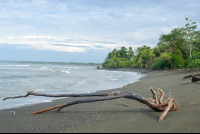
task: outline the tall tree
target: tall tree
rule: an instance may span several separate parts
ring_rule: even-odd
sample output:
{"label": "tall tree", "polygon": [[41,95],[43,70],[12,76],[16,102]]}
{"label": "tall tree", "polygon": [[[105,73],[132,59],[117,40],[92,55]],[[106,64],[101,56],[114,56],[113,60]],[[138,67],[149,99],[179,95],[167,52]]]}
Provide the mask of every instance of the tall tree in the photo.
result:
{"label": "tall tree", "polygon": [[132,59],[134,55],[134,51],[133,51],[131,46],[130,45],[128,52],[128,58],[127,56],[128,60],[131,60]]}
{"label": "tall tree", "polygon": [[127,56],[127,48],[123,46],[124,47],[121,47],[120,53],[120,57],[124,60],[126,60]]}
{"label": "tall tree", "polygon": [[117,49],[116,48],[112,51],[111,56],[111,60],[114,60],[116,58],[117,54]]}
{"label": "tall tree", "polygon": [[148,47],[144,49],[144,54],[146,61],[146,68],[148,68],[148,61],[154,57],[155,57],[154,50],[149,47]]}
{"label": "tall tree", "polygon": [[196,37],[196,34],[195,29],[197,29],[197,27],[196,22],[191,21],[193,20],[188,20],[190,19],[186,17],[185,21],[186,19],[186,24],[184,29],[185,33],[186,41],[187,39],[187,44],[186,44],[189,49],[190,53],[189,51],[190,54],[190,58],[192,55],[192,50],[194,47],[193,43]]}
{"label": "tall tree", "polygon": [[183,44],[185,41],[183,37],[184,37],[183,29],[181,28],[175,28],[168,34],[162,34],[160,38],[159,37],[159,41],[158,46],[162,49],[166,51],[172,51],[172,53],[175,53],[176,49],[183,49]]}
{"label": "tall tree", "polygon": [[[181,52],[186,52],[184,51],[185,49],[185,48],[183,44],[185,44],[184,33],[183,28],[175,28],[168,34],[162,34],[160,38],[159,39],[158,47],[162,50],[163,50],[168,53],[171,53],[171,55],[174,55],[177,49],[181,50]],[[171,62],[171,69],[173,66],[173,62]]]}
{"label": "tall tree", "polygon": [[195,37],[196,37],[193,43],[195,48],[197,49],[195,50],[200,50],[200,29],[199,31],[195,31]]}
{"label": "tall tree", "polygon": [[145,49],[148,47],[144,45],[143,47],[138,47],[136,51],[137,53],[136,58],[137,56],[137,60],[139,63],[141,68],[142,68],[142,64],[144,60],[145,62]]}

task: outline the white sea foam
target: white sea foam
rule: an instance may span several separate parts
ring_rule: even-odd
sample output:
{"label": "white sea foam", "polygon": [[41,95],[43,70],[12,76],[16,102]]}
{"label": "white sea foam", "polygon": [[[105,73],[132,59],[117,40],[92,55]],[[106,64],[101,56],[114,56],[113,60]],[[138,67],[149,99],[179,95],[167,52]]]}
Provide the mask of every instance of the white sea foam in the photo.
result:
{"label": "white sea foam", "polygon": [[14,66],[18,67],[23,66],[31,66],[29,65],[0,65],[1,66],[9,66],[7,67]]}
{"label": "white sea foam", "polygon": [[117,79],[109,79],[112,80],[119,80]]}
{"label": "white sea foam", "polygon": [[81,69],[78,67],[64,67],[62,68],[74,69]]}
{"label": "white sea foam", "polygon": [[41,67],[41,69],[46,71],[50,71],[53,70],[46,67]]}
{"label": "white sea foam", "polygon": [[71,73],[69,71],[65,71],[62,70],[60,71],[68,74]]}
{"label": "white sea foam", "polygon": [[18,104],[10,105],[2,105],[0,108],[0,110],[14,108],[16,108],[24,106],[36,104],[41,103],[48,102],[52,102],[52,100],[37,100],[37,101],[33,99],[34,100],[30,100],[24,103],[19,103],[18,101]]}
{"label": "white sea foam", "polygon": [[49,69],[46,67],[40,67],[43,69]]}
{"label": "white sea foam", "polygon": [[87,82],[88,81],[80,81],[82,82],[78,82],[78,84],[83,84]]}
{"label": "white sea foam", "polygon": [[44,89],[35,89],[37,90],[33,90],[36,92],[46,90]]}

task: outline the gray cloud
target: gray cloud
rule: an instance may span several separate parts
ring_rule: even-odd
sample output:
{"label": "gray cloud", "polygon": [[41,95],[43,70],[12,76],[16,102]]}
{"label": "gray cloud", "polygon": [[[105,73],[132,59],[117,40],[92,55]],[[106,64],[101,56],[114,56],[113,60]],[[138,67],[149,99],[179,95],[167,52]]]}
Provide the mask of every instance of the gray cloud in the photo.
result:
{"label": "gray cloud", "polygon": [[91,48],[87,46],[79,46],[71,45],[59,44],[51,44],[55,46],[61,46],[70,47],[74,47],[87,48]]}

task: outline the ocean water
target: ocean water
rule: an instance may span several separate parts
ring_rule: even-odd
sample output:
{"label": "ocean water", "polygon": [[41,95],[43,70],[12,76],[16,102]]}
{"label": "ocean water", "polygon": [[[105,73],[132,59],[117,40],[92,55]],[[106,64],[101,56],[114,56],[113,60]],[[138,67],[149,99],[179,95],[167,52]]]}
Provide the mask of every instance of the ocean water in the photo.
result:
{"label": "ocean water", "polygon": [[89,93],[102,90],[105,90],[122,87],[123,86],[137,81],[144,76],[136,72],[129,72],[111,71],[99,70],[95,69],[100,65],[92,64],[70,63],[48,62],[30,62],[8,61],[0,61],[0,110],[13,108],[30,105],[38,103],[49,102],[56,99],[61,99],[59,98],[48,97],[34,96],[30,96],[25,98],[9,99],[4,101],[1,99],[8,97],[23,95],[30,91],[39,93],[54,94],[59,94],[82,93]]}

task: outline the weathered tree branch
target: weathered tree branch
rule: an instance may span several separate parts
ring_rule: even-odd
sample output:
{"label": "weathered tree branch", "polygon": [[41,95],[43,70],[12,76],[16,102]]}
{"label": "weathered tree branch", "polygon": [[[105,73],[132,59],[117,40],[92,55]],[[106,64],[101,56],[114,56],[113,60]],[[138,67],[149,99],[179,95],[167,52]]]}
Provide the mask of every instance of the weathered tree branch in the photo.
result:
{"label": "weathered tree branch", "polygon": [[194,82],[199,81],[200,79],[200,78],[196,76],[200,76],[200,74],[196,74],[194,75],[189,75],[184,77],[183,79],[189,78],[192,77],[191,81]]}
{"label": "weathered tree branch", "polygon": [[153,90],[153,88],[150,88],[151,93],[152,91],[153,96],[153,100],[154,100],[156,104],[158,104],[157,95],[156,96],[156,91]]}
{"label": "weathered tree branch", "polygon": [[200,79],[199,77],[193,76],[191,80],[193,82],[199,81]]}
{"label": "weathered tree branch", "polygon": [[193,75],[189,75],[182,78],[184,79],[189,78],[195,76],[200,76],[200,74],[197,74]]}
{"label": "weathered tree branch", "polygon": [[129,105],[121,102],[121,101],[118,100],[118,102],[126,106],[131,107],[133,107]]}
{"label": "weathered tree branch", "polygon": [[56,95],[44,94],[29,92],[25,95],[23,95],[12,97],[8,97],[3,99],[3,101],[7,99],[12,99],[24,97],[28,97],[30,95],[37,96],[52,97],[84,97],[99,96],[110,96],[117,95],[121,92],[119,91],[115,91],[117,92],[102,93],[91,93],[77,94],[60,94]]}
{"label": "weathered tree branch", "polygon": [[161,115],[158,121],[158,122],[162,121],[172,106],[172,104],[173,98],[171,98],[168,103],[168,105],[165,109],[163,113]]}
{"label": "weathered tree branch", "polygon": [[173,98],[169,98],[166,102],[163,103],[162,101],[164,94],[164,92],[160,89],[158,89],[159,91],[160,96],[158,100],[157,97],[156,92],[152,89],[154,88],[150,88],[150,90],[153,94],[153,98],[151,99],[146,98],[140,95],[134,93],[117,91],[113,92],[103,93],[92,93],[74,94],[63,94],[55,95],[45,94],[41,94],[37,93],[29,92],[25,95],[4,98],[3,100],[10,99],[25,97],[27,97],[30,95],[36,96],[55,97],[84,97],[99,96],[103,96],[101,97],[95,98],[91,98],[80,100],[78,100],[64,104],[49,108],[45,109],[32,113],[30,114],[37,114],[52,110],[57,109],[57,111],[61,110],[62,108],[77,104],[82,103],[86,103],[100,101],[110,100],[114,99],[121,98],[133,99],[147,105],[148,106],[152,109],[156,111],[164,111],[159,120],[159,121],[163,120],[166,115],[168,111],[175,111],[180,110],[180,106],[178,105],[177,107],[176,103]]}
{"label": "weathered tree branch", "polygon": [[162,91],[160,88],[158,89],[160,96],[158,100],[158,103],[160,104],[164,103],[162,102],[164,95],[163,89]]}

